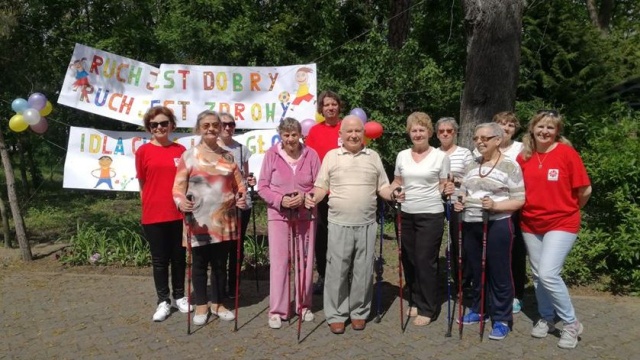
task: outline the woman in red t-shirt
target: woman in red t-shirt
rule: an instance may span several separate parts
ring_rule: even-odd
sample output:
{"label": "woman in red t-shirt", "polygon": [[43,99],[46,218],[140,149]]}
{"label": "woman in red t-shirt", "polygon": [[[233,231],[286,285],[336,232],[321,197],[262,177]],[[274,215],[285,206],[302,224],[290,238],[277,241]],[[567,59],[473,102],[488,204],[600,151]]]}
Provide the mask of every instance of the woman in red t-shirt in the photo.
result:
{"label": "woman in red t-shirt", "polygon": [[[186,148],[170,139],[170,134],[176,126],[176,119],[171,110],[162,106],[156,106],[148,110],[143,118],[144,128],[152,134],[151,141],[139,147],[135,153],[135,160],[137,176],[140,186],[140,192],[142,203],[142,223],[146,239],[150,246],[155,286],[158,298],[157,308],[153,316],[153,321],[163,321],[170,313],[171,306],[178,308],[181,312],[185,313],[191,310],[184,292],[186,263],[185,256],[185,249],[181,243],[183,227],[182,215],[175,205],[172,196],[172,189],[178,162]],[[173,291],[173,301],[170,296],[169,283],[169,267],[171,267],[171,280]]]}
{"label": "woman in red t-shirt", "polygon": [[577,236],[580,224],[580,210],[587,202],[591,194],[590,181],[583,163],[579,155],[561,134],[563,126],[562,118],[555,110],[541,110],[530,121],[527,134],[523,137],[523,152],[516,158],[522,169],[525,185],[525,201],[521,215],[521,226],[531,265],[540,319],[534,326],[531,333],[532,337],[541,338],[546,337],[549,332],[555,331],[554,319],[556,314],[563,322],[563,330],[557,346],[563,348],[576,348],[579,336],[583,330],[583,325],[578,321],[566,286],[560,274],[566,257],[572,248]]}

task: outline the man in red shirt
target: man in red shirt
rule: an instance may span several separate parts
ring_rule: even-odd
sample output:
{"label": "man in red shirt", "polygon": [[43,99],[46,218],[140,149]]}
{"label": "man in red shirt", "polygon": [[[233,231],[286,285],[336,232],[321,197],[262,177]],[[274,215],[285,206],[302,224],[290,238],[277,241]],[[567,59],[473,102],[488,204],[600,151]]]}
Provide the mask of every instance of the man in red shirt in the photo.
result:
{"label": "man in red shirt", "polygon": [[[305,144],[316,151],[321,161],[329,151],[340,147],[341,143],[339,132],[341,121],[340,114],[342,103],[339,95],[331,91],[325,91],[320,94],[317,104],[317,111],[324,116],[325,120],[313,126],[310,130],[308,135],[305,139]],[[314,286],[314,294],[323,294],[324,280],[327,258],[326,260],[328,236],[328,195],[317,206],[318,211],[317,215],[316,238],[315,246],[316,268],[319,276],[318,280]]]}

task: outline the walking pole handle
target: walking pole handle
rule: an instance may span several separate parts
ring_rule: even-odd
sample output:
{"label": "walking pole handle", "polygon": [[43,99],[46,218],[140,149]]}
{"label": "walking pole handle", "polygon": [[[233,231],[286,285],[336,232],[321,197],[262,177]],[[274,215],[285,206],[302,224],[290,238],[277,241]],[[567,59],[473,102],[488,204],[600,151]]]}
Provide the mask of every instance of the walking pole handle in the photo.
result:
{"label": "walking pole handle", "polygon": [[[192,224],[194,220],[194,217],[192,212],[190,210],[189,212],[185,212],[184,215],[185,219],[188,224]],[[187,200],[191,202],[193,202],[194,198],[193,194],[187,194],[186,197]]]}

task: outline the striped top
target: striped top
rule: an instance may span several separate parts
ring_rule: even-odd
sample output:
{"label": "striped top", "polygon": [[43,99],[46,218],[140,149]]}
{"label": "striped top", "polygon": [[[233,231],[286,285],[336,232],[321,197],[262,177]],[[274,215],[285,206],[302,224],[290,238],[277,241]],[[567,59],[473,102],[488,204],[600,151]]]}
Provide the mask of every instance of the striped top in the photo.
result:
{"label": "striped top", "polygon": [[[482,206],[481,201],[483,197],[488,196],[495,202],[507,200],[524,200],[524,183],[521,169],[518,163],[508,157],[502,157],[502,159],[491,171],[492,165],[488,164],[482,166],[479,161],[473,161],[466,169],[466,173],[463,179],[462,191],[466,194],[464,218],[465,222],[482,222]],[[511,212],[499,212],[490,214],[489,220],[500,220],[511,216]]]}
{"label": "striped top", "polygon": [[[448,155],[450,160],[450,171],[455,179],[459,180],[463,178],[465,174],[465,170],[468,165],[473,161],[473,157],[470,151],[464,147],[456,146],[456,149],[452,153]],[[444,151],[443,149],[439,148],[437,149]]]}

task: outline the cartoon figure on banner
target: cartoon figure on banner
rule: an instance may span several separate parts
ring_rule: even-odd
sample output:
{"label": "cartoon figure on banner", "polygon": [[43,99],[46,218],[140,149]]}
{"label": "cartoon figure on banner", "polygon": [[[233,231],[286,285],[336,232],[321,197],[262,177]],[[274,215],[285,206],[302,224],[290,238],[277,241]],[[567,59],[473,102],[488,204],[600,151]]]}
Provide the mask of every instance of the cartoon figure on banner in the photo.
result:
{"label": "cartoon figure on banner", "polygon": [[116,177],[116,172],[111,166],[113,161],[110,156],[103,156],[98,159],[98,161],[100,168],[91,171],[91,175],[99,179],[94,188],[95,188],[104,183],[109,187],[109,189],[113,190],[112,182],[112,178]]}
{"label": "cartoon figure on banner", "polygon": [[308,79],[310,74],[314,73],[312,69],[307,67],[302,67],[297,70],[295,76],[296,83],[298,84],[298,89],[295,97],[291,105],[298,105],[304,101],[309,102],[313,100],[314,96],[310,93]]}
{"label": "cartoon figure on banner", "polygon": [[278,99],[283,110],[283,112],[281,116],[280,121],[282,121],[285,117],[290,104],[292,104],[288,101],[290,100],[290,93],[287,91],[283,91],[278,95]]}
{"label": "cartoon figure on banner", "polygon": [[92,86],[89,82],[89,73],[85,69],[85,64],[86,58],[82,58],[71,63],[69,67],[75,71],[75,75],[76,81],[72,85],[75,92],[80,86],[83,96],[87,94],[90,87]]}

